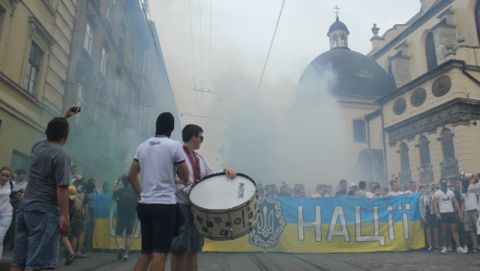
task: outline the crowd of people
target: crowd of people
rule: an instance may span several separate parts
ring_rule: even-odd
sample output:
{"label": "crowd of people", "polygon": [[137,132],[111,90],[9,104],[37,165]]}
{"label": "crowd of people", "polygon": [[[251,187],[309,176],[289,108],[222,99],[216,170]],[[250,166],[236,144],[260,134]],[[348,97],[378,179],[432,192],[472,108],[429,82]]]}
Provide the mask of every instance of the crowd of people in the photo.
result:
{"label": "crowd of people", "polygon": [[[59,244],[50,240],[61,240],[66,250],[66,264],[70,265],[77,257],[88,257],[86,251],[92,248],[95,217],[95,199],[101,195],[95,178],[83,178],[75,173],[73,180],[70,159],[63,147],[68,138],[69,128],[67,118],[79,113],[69,106],[63,117],[55,118],[50,121],[45,132],[47,139],[41,139],[33,146],[28,174],[23,170],[14,170],[5,166],[0,168],[0,258],[5,241],[13,246],[12,271],[31,269],[55,269],[58,260]],[[115,239],[119,260],[128,260],[131,247],[134,222],[138,216],[141,227],[141,253],[134,270],[146,270],[149,265],[156,270],[164,270],[167,253],[172,252],[171,270],[197,270],[197,253],[202,251],[203,239],[194,227],[189,201],[182,192],[192,184],[213,172],[202,155],[197,152],[204,139],[202,128],[191,123],[182,130],[183,144],[169,138],[174,128],[174,116],[167,112],[159,115],[156,124],[156,134],[138,147],[128,173],[118,178],[114,184],[113,193],[109,192],[107,186],[102,186],[103,195],[107,194],[117,202],[117,210]],[[313,193],[307,196],[305,185],[296,183],[292,188],[284,183],[278,187],[274,184],[257,186],[260,197],[309,197],[313,198],[352,197],[368,199],[395,197],[419,192],[419,206],[425,232],[426,250],[444,253],[454,250],[458,253],[478,252],[480,173],[470,177],[451,180],[442,179],[436,184],[419,184],[413,181],[403,185],[394,177],[389,183],[390,188],[382,187],[380,183],[360,181],[356,183],[341,179],[335,191],[332,185],[318,184]],[[226,168],[222,171],[232,180],[237,174],[234,169]]]}
{"label": "crowd of people", "polygon": [[456,179],[442,179],[436,184],[420,184],[412,180],[402,186],[398,178],[393,177],[389,182],[389,188],[383,187],[377,182],[371,182],[359,181],[358,184],[343,179],[339,181],[335,191],[333,185],[321,184],[317,185],[314,191],[309,197],[306,193],[305,184],[295,184],[292,189],[287,183],[282,183],[278,188],[276,184],[257,185],[260,197],[308,197],[315,199],[321,198],[344,197],[353,197],[367,199],[385,198],[420,193],[419,207],[422,221],[424,225],[426,249],[428,251],[438,251],[442,253],[446,253],[454,250],[458,253],[479,252],[480,222],[479,218],[480,206],[480,172],[467,178],[460,176]]}

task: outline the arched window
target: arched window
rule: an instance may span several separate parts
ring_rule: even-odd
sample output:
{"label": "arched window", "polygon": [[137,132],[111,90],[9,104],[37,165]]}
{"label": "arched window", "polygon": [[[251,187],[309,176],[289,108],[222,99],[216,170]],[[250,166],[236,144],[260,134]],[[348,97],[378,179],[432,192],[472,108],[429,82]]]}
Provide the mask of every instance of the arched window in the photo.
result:
{"label": "arched window", "polygon": [[421,166],[422,168],[426,168],[430,166],[431,164],[430,152],[429,148],[429,144],[428,139],[424,136],[422,136],[419,141],[419,146],[420,158]]}
{"label": "arched window", "polygon": [[411,181],[410,161],[409,160],[409,149],[406,143],[402,142],[400,146],[400,158],[401,170],[400,175],[399,177],[401,182],[404,183],[410,181]]}
{"label": "arched window", "polygon": [[434,69],[438,66],[437,62],[436,49],[434,38],[434,36],[432,32],[429,32],[427,36],[425,47],[426,49],[426,53],[428,70],[430,71]]}
{"label": "arched window", "polygon": [[453,136],[450,130],[449,129],[445,129],[442,131],[441,138],[442,149],[443,153],[444,161],[454,160],[455,158],[454,144],[453,140]]}
{"label": "arched window", "polygon": [[366,128],[365,121],[363,120],[358,119],[353,121],[353,125],[354,139],[355,142],[366,142],[367,140]]}

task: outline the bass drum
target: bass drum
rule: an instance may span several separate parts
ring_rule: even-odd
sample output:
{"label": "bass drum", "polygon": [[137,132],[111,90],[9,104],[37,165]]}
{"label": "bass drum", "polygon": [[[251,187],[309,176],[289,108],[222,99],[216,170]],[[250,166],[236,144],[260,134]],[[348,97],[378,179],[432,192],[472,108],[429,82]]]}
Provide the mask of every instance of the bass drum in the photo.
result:
{"label": "bass drum", "polygon": [[257,204],[258,196],[255,182],[248,176],[240,173],[232,180],[228,179],[225,173],[218,173],[206,176],[192,186],[189,194],[189,198],[192,204],[192,212],[195,226],[201,235],[212,240],[232,240],[249,233],[256,225],[258,218],[258,211]]}

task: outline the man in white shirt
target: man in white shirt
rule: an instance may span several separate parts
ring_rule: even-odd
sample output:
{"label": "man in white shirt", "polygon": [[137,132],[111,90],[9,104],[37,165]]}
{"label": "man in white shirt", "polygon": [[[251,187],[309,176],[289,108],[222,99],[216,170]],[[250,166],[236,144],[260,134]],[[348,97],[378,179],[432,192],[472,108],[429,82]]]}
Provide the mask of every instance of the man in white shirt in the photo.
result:
{"label": "man in white shirt", "polygon": [[[141,242],[142,250],[134,269],[136,271],[146,271],[151,260],[152,264],[151,270],[165,271],[166,256],[170,248],[173,237],[178,227],[179,216],[176,197],[176,173],[181,181],[186,184],[189,180],[189,171],[181,143],[170,139],[171,133],[174,129],[174,116],[167,111],[158,116],[156,123],[156,131],[155,135],[140,145],[136,152],[128,174],[129,181],[139,198],[137,209],[137,214],[141,224]],[[142,181],[140,184],[139,173]]]}
{"label": "man in white shirt", "polygon": [[[197,262],[197,253],[202,252],[203,242],[203,238],[198,232],[193,223],[193,216],[191,210],[191,205],[186,194],[181,191],[185,188],[185,184],[177,184],[177,199],[182,214],[184,218],[185,222],[180,229],[179,236],[174,239],[172,244],[171,271],[196,271],[198,266]],[[213,171],[207,163],[205,158],[198,151],[204,139],[203,130],[200,126],[192,124],[187,124],[182,131],[183,149],[186,155],[186,161],[190,174],[189,185],[197,182],[202,178],[213,173]],[[225,168],[223,172],[231,179],[235,178],[236,174],[236,170],[229,168]]]}
{"label": "man in white shirt", "polygon": [[443,246],[441,252],[446,254],[447,250],[447,245],[448,239],[447,232],[449,231],[456,246],[457,253],[467,253],[460,245],[459,236],[457,229],[457,224],[458,218],[455,212],[455,210],[459,211],[459,205],[452,190],[448,189],[448,183],[446,179],[442,179],[440,182],[440,189],[435,192],[433,197],[432,206],[433,210],[436,215],[437,220],[441,222],[441,235],[443,238]]}
{"label": "man in white shirt", "polygon": [[472,252],[476,253],[478,252],[477,229],[477,223],[479,215],[479,202],[477,194],[480,190],[480,184],[478,176],[473,175],[470,180],[466,193],[463,194],[464,206],[464,213],[463,222],[465,230],[471,239],[472,245]]}
{"label": "man in white shirt", "polygon": [[394,179],[389,182],[390,187],[390,191],[387,193],[386,197],[391,197],[395,196],[404,195],[404,193],[405,192],[401,191],[401,186],[397,179]]}

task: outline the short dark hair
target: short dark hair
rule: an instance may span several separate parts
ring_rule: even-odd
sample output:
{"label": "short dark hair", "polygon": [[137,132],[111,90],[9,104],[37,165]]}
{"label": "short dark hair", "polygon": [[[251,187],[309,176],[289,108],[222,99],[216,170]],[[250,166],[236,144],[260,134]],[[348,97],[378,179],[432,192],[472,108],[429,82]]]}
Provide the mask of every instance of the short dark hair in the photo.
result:
{"label": "short dark hair", "polygon": [[46,136],[48,141],[56,142],[60,142],[62,140],[67,138],[68,136],[69,130],[69,126],[68,122],[65,118],[61,117],[54,117],[47,125],[47,127],[45,131]]}
{"label": "short dark hair", "polygon": [[185,143],[189,141],[192,137],[197,136],[201,133],[203,133],[203,129],[199,126],[194,124],[189,124],[185,126],[182,131],[182,139]]}
{"label": "short dark hair", "polygon": [[362,189],[366,188],[366,182],[362,180],[362,181],[359,182],[359,188]]}
{"label": "short dark hair", "polygon": [[156,130],[155,135],[164,135],[170,137],[172,132],[174,129],[174,119],[173,115],[169,112],[163,112],[157,117],[156,124]]}

